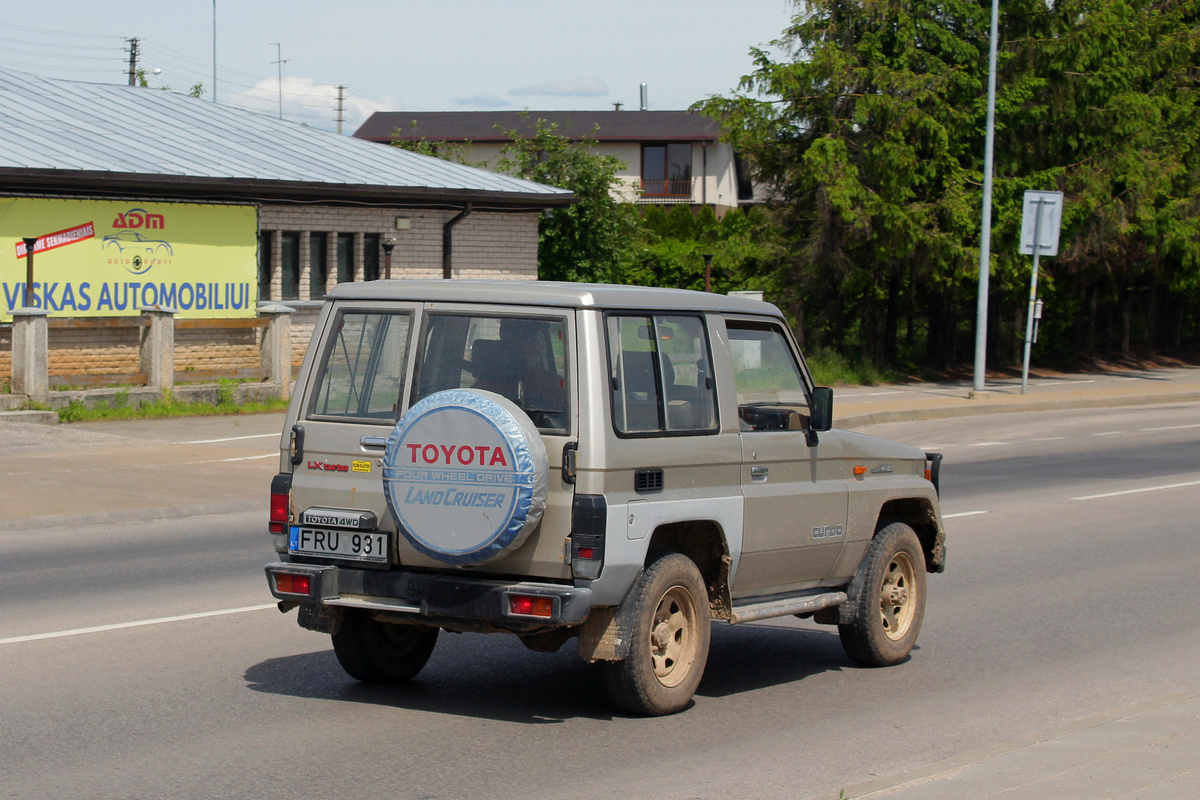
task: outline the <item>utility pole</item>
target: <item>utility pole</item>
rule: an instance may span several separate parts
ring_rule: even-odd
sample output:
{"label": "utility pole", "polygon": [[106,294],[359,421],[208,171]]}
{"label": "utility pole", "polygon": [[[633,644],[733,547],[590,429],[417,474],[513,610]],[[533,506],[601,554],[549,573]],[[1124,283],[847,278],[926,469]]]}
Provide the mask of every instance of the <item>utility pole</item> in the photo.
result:
{"label": "utility pole", "polygon": [[288,62],[281,58],[281,43],[272,43],[277,49],[277,59],[274,63],[278,65],[278,85],[279,107],[279,119],[283,119],[283,104],[282,81],[282,65]]}
{"label": "utility pole", "polygon": [[985,135],[984,174],[978,285],[974,379],[974,391],[983,392],[986,384],[986,363],[991,230],[994,151],[994,128],[996,93],[998,10],[999,0],[992,0],[991,10],[989,50],[989,65]]}
{"label": "utility pole", "polygon": [[128,77],[128,85],[132,87],[137,85],[138,42],[138,38],[134,37],[127,40],[130,46],[130,51]]}
{"label": "utility pole", "polygon": [[216,0],[213,0],[213,72],[212,95],[212,100],[215,104],[217,100],[217,13]]}
{"label": "utility pole", "polygon": [[336,119],[337,125],[337,134],[342,135],[342,126],[345,119],[344,114],[345,86],[340,85],[336,87],[338,91],[338,96],[337,115]]}

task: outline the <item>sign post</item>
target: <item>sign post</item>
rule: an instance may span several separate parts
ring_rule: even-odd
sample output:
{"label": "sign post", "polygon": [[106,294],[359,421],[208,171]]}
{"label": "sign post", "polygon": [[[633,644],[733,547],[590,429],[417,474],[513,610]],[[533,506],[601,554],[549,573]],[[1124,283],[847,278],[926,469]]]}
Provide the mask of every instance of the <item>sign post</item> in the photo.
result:
{"label": "sign post", "polygon": [[1063,193],[1054,191],[1025,191],[1024,196],[1020,249],[1021,254],[1032,254],[1033,258],[1024,352],[1021,393],[1026,394],[1034,332],[1035,313],[1039,311],[1041,303],[1037,298],[1037,290],[1039,259],[1041,255],[1056,256],[1058,251],[1063,199]]}

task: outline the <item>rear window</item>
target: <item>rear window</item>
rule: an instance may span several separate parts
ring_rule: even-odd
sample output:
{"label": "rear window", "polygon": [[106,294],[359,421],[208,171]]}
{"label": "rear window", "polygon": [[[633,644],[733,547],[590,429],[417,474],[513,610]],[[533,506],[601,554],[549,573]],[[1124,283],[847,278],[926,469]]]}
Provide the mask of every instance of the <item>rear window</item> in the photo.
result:
{"label": "rear window", "polygon": [[438,391],[463,388],[488,391],[502,395],[519,406],[542,433],[567,433],[569,415],[568,368],[565,319],[561,317],[452,314],[428,314],[418,350],[420,354],[410,404]]}
{"label": "rear window", "polygon": [[315,390],[310,401],[309,416],[313,418],[353,419],[361,421],[392,424],[396,419],[401,389],[405,374],[411,315],[403,313],[342,312],[335,318],[335,331],[323,355]]}

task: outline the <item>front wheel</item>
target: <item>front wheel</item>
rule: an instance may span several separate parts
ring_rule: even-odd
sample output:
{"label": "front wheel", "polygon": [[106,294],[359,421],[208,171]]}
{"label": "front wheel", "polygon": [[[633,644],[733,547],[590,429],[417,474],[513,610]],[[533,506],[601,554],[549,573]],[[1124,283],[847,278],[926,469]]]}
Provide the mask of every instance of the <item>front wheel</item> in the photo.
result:
{"label": "front wheel", "polygon": [[413,677],[425,666],[435,646],[438,634],[438,628],[419,625],[403,625],[378,622],[368,612],[348,608],[338,632],[332,635],[332,643],[339,663],[350,676],[362,682],[380,684],[395,684],[407,681]]}
{"label": "front wheel", "polygon": [[912,528],[902,523],[891,523],[878,532],[870,545],[865,559],[848,592],[853,621],[847,624],[839,624],[839,635],[845,651],[850,658],[864,666],[877,667],[894,665],[907,658],[915,644],[923,619],[926,594],[926,575],[924,554],[918,538]]}
{"label": "front wheel", "polygon": [[695,692],[703,673],[709,650],[711,627],[707,589],[699,570],[689,558],[679,554],[668,554],[659,558],[642,573],[634,587],[634,605],[630,650],[626,660],[602,663],[605,688],[615,705],[633,713],[652,716],[675,713],[686,707]]}

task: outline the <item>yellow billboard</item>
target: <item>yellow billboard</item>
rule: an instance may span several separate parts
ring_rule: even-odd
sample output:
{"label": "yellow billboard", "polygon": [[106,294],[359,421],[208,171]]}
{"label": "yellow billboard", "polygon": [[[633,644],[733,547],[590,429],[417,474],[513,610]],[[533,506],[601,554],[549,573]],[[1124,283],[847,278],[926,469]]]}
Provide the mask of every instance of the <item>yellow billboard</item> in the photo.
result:
{"label": "yellow billboard", "polygon": [[37,237],[33,263],[33,306],[46,309],[51,317],[134,316],[147,306],[168,306],[186,318],[223,318],[255,316],[257,299],[257,207],[241,205],[27,198],[0,198],[0,321],[11,321],[13,310],[24,306],[27,269],[25,238]]}

